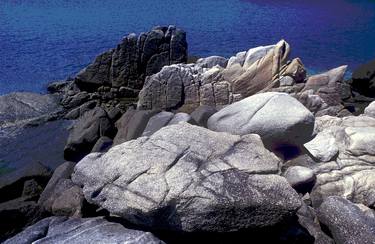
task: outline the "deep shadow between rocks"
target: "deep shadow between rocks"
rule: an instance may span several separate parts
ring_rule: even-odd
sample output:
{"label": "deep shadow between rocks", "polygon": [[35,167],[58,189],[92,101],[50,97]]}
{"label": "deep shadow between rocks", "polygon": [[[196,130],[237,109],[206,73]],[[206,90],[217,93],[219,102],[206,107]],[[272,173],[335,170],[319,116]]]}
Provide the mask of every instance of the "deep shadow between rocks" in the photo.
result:
{"label": "deep shadow between rocks", "polygon": [[280,158],[286,161],[297,157],[302,154],[302,152],[303,150],[299,147],[293,145],[281,144],[279,145],[274,145],[272,146],[266,145],[266,148],[273,152]]}
{"label": "deep shadow between rocks", "polygon": [[298,223],[297,217],[271,228],[258,229],[254,230],[243,230],[235,232],[225,233],[195,232],[195,233],[160,231],[151,231],[146,228],[140,228],[140,227],[130,223],[123,219],[116,217],[105,217],[109,221],[119,223],[125,227],[131,229],[136,229],[151,232],[160,239],[169,244],[192,244],[190,243],[198,244],[202,243],[203,244],[211,243],[220,244],[247,243],[277,243],[300,244],[311,244],[316,240],[309,234],[307,230]]}

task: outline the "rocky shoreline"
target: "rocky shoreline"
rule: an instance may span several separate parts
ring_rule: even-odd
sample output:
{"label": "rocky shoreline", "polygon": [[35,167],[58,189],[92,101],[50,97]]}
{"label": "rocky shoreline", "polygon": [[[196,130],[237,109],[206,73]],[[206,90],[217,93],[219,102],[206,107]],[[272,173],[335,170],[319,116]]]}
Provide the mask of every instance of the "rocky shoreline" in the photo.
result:
{"label": "rocky shoreline", "polygon": [[344,80],[347,66],[338,67],[321,74],[309,76],[300,58],[289,59],[291,48],[284,39],[274,45],[255,47],[228,58],[217,56],[204,58],[188,63],[188,46],[185,32],[173,26],[157,27],[146,33],[127,35],[117,47],[102,54],[72,79],[50,83],[48,88],[49,94],[13,93],[0,97],[0,241],[7,243],[238,243],[246,242],[295,243],[375,243],[375,91],[375,65],[373,61],[354,70],[351,80]]}

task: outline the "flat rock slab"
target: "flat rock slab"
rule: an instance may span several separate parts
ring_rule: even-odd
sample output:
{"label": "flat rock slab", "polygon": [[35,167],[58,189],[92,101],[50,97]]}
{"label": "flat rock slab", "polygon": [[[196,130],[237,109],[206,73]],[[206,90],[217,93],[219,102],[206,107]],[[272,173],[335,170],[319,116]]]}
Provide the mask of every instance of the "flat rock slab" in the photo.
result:
{"label": "flat rock slab", "polygon": [[95,243],[104,243],[113,244],[118,243],[141,244],[162,244],[163,242],[150,233],[136,230],[128,229],[117,223],[110,222],[102,218],[74,218],[68,219],[64,217],[51,217],[42,220],[26,229],[22,232],[4,242],[4,244],[18,244],[41,243],[53,243],[57,244],[68,243],[72,244]]}
{"label": "flat rock slab", "polygon": [[104,208],[114,215],[120,216],[135,224],[155,229],[182,231],[204,231],[223,232],[249,228],[259,228],[276,225],[293,216],[300,206],[300,198],[284,178],[278,175],[280,171],[280,161],[274,154],[265,149],[258,135],[241,136],[215,132],[183,122],[165,127],[155,133],[150,137],[142,137],[111,148],[106,154],[94,153],[87,156],[78,163],[72,176],[73,182],[83,186],[84,195],[88,201]]}
{"label": "flat rock slab", "polygon": [[0,96],[0,126],[6,123],[10,123],[45,115],[45,114],[57,111],[61,108],[59,105],[59,98],[55,95],[43,95],[35,93],[23,92],[17,92],[15,93],[11,93],[6,95]]}

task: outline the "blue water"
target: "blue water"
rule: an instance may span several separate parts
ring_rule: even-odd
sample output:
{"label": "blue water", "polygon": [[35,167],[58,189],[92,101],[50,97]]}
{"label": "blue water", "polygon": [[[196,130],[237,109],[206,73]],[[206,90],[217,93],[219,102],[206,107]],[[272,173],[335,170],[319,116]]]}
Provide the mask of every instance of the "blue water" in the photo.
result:
{"label": "blue water", "polygon": [[360,1],[340,0],[186,0],[13,0],[0,0],[0,94],[16,91],[30,91],[43,92],[48,81],[62,79],[73,75],[90,62],[97,54],[115,46],[126,33],[148,31],[152,26],[174,24],[188,31],[189,53],[200,56],[217,55],[229,56],[237,52],[256,46],[274,43],[283,37],[291,44],[293,56],[301,57],[305,65],[314,73],[348,63],[350,71],[361,63],[375,58],[375,1],[365,0]]}

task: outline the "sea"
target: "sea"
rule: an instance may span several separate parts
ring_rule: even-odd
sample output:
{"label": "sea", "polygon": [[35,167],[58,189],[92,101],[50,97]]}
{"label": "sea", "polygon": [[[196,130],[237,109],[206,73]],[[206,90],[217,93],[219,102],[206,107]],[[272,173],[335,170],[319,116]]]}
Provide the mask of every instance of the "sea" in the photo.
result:
{"label": "sea", "polygon": [[268,45],[284,39],[291,44],[293,57],[300,57],[311,75],[345,64],[349,65],[348,74],[361,64],[375,58],[375,0],[369,0],[246,0],[0,0],[0,95],[16,91],[45,92],[47,84],[52,81],[65,79],[74,75],[93,60],[95,56],[116,45],[126,34],[144,32],[158,25],[175,25],[185,30],[187,34],[190,55],[202,57],[213,55],[229,57],[237,52],[261,45]]}

